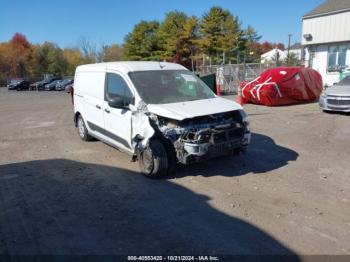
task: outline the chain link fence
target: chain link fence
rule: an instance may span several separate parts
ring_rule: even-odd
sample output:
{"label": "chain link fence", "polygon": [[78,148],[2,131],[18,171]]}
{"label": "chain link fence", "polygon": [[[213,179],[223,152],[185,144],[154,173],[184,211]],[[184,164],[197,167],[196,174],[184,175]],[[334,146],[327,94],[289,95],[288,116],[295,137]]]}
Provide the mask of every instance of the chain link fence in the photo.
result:
{"label": "chain link fence", "polygon": [[258,76],[265,70],[269,68],[268,66],[263,64],[257,63],[248,63],[246,64],[235,64],[217,65],[199,66],[197,73],[201,76],[211,74],[215,74],[218,79],[221,75],[222,81],[221,92],[227,94],[237,94],[237,89],[240,82],[245,81],[250,81],[254,79]]}

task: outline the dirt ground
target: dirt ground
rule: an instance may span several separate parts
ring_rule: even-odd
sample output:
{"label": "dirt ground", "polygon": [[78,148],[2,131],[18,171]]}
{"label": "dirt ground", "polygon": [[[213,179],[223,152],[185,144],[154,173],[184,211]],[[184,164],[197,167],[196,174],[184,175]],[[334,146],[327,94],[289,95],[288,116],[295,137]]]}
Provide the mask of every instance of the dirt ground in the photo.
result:
{"label": "dirt ground", "polygon": [[49,92],[9,92],[4,88],[0,88],[0,254],[151,254],[294,254],[298,256],[313,254],[350,254],[350,115],[321,113],[316,103],[302,105],[273,108],[251,105],[244,106],[250,116],[251,128],[253,133],[251,145],[245,155],[220,159],[185,167],[179,167],[171,176],[161,180],[150,180],[138,173],[138,164],[130,162],[130,157],[100,142],[84,142],[79,139],[72,121],[72,108],[69,98],[65,93]]}

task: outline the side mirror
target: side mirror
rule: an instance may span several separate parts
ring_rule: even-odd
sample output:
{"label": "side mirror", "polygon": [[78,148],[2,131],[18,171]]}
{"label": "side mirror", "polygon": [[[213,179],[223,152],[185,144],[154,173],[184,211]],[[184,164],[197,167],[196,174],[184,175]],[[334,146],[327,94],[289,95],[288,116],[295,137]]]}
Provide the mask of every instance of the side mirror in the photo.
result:
{"label": "side mirror", "polygon": [[118,96],[111,98],[108,99],[108,105],[113,108],[125,108],[126,104],[125,106],[124,99],[121,97],[116,97]]}

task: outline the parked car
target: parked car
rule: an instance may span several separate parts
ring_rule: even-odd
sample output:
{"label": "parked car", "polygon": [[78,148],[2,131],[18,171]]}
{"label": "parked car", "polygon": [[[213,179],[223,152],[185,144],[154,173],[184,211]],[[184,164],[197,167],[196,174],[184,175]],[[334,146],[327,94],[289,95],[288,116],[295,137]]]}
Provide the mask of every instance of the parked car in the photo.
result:
{"label": "parked car", "polygon": [[56,84],[56,91],[61,91],[65,90],[66,86],[67,86],[73,83],[73,79],[65,79],[60,82]]}
{"label": "parked car", "polygon": [[87,141],[94,137],[130,154],[133,160],[138,160],[142,173],[149,177],[154,178],[166,175],[177,163],[186,164],[202,161],[211,158],[237,153],[244,151],[250,142],[251,136],[247,116],[240,105],[233,101],[216,96],[208,86],[189,70],[179,64],[160,62],[114,62],[108,63],[78,66],[75,73],[74,92],[74,118],[80,139]]}
{"label": "parked car", "polygon": [[46,78],[33,84],[34,88],[38,90],[44,90],[46,84],[48,84],[54,81],[60,79],[57,77],[49,77],[51,78]]}
{"label": "parked car", "polygon": [[8,90],[18,90],[16,91],[24,90],[28,90],[30,85],[29,81],[22,79],[10,79],[12,80],[8,81],[7,88],[8,86]]}
{"label": "parked car", "polygon": [[47,91],[52,91],[56,90],[57,83],[58,84],[63,80],[55,80],[51,82],[47,84],[46,84],[44,89]]}
{"label": "parked car", "polygon": [[348,76],[347,76],[338,83],[324,90],[321,95],[319,101],[319,105],[322,110],[327,111],[329,111],[350,112],[350,75]]}

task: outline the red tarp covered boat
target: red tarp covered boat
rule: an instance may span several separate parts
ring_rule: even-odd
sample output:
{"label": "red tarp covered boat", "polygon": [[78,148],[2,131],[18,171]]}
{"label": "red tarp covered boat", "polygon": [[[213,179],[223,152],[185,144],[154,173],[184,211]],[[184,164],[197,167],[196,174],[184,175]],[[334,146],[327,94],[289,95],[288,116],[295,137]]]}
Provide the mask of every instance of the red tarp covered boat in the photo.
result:
{"label": "red tarp covered boat", "polygon": [[320,95],[323,88],[322,77],[318,72],[310,68],[294,67],[280,67],[266,70],[262,74],[252,81],[248,82],[242,82],[240,86],[241,88],[241,97],[242,103],[251,103],[272,106],[295,104],[315,101]]}

